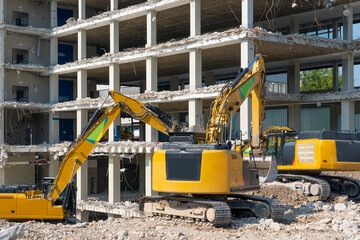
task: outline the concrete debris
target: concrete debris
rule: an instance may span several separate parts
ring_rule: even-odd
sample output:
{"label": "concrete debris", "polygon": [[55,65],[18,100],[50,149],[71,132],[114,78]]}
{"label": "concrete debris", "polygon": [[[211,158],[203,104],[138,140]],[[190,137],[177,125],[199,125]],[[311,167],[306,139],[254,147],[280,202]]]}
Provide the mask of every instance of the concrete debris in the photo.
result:
{"label": "concrete debris", "polygon": [[23,34],[29,35],[27,34],[38,36],[42,38],[48,38],[50,37],[51,29],[34,27],[29,26],[25,27],[18,26],[14,25],[4,24],[0,24],[0,30],[5,30],[11,33],[11,32]]}
{"label": "concrete debris", "polygon": [[0,102],[0,109],[6,108],[9,109],[15,109],[19,110],[20,109],[38,110],[41,112],[48,112],[51,108],[51,104],[47,104],[28,102],[19,102],[11,101],[7,101],[5,102]]}
{"label": "concrete debris", "polygon": [[[292,191],[286,192],[280,191],[279,196],[284,193],[294,196],[289,198],[295,200],[286,203],[284,220],[276,223],[271,219],[263,219],[252,217],[246,217],[242,218],[232,217],[230,224],[227,228],[214,228],[206,224],[190,222],[175,218],[171,220],[166,220],[155,217],[143,217],[138,210],[138,203],[126,201],[113,204],[94,198],[90,198],[86,201],[78,201],[77,208],[81,211],[92,211],[93,220],[98,218],[97,212],[108,213],[120,218],[110,218],[106,220],[98,220],[90,222],[82,222],[75,224],[41,221],[32,221],[24,222],[25,227],[23,232],[19,237],[23,239],[137,239],[141,238],[150,239],[257,239],[277,239],[281,240],[296,239],[360,239],[360,204],[350,201],[346,202],[346,208],[342,207],[340,211],[334,211],[339,205],[333,201],[317,202],[298,201],[296,192]],[[0,220],[0,228],[7,228],[17,226],[15,221]],[[269,186],[261,186],[263,192],[277,194],[277,189],[265,189]]]}
{"label": "concrete debris", "polygon": [[41,65],[29,64],[16,64],[6,63],[8,64],[4,64],[4,69],[8,70],[19,71],[37,72],[40,72],[46,74],[48,73],[49,69],[48,67],[45,67]]}
{"label": "concrete debris", "polygon": [[[136,215],[131,217],[113,218],[88,222],[82,222],[75,224],[71,224],[42,221],[30,221],[24,222],[25,227],[23,232],[20,236],[21,239],[142,239],[254,239],[277,239],[281,240],[298,239],[360,239],[360,230],[359,226],[360,220],[360,203],[348,202],[349,207],[341,211],[334,212],[330,210],[334,205],[330,202],[325,203],[323,208],[315,210],[306,203],[293,206],[289,205],[285,206],[285,220],[280,222],[275,222],[270,219],[263,219],[252,217],[242,218],[232,217],[230,226],[225,228],[216,228],[199,223],[188,222],[184,220],[177,219],[167,220],[156,217],[141,217],[141,215],[137,215],[137,204],[129,202],[121,202],[113,205],[108,203],[94,200],[87,200],[89,201],[79,203],[78,206],[83,205],[87,208],[91,206],[111,212],[114,209],[121,209],[123,214]],[[17,223],[13,221],[0,220],[0,228],[7,228],[15,226]],[[96,213],[91,215],[96,219]]]}
{"label": "concrete debris", "polygon": [[112,204],[108,202],[104,201],[99,201],[98,199],[94,198],[90,198],[86,201],[77,201],[77,209],[83,211],[89,211],[98,212],[116,215],[123,217],[140,217],[141,215],[139,211],[139,207],[137,203],[132,202],[128,201],[123,202],[119,202]]}
{"label": "concrete debris", "polygon": [[16,240],[19,235],[23,229],[24,228],[24,224],[19,224],[21,225],[16,225],[16,226],[5,229],[0,229],[0,239],[3,240]]}
{"label": "concrete debris", "polygon": [[[127,140],[129,141],[108,142],[104,142],[98,143],[92,152],[94,154],[104,153],[115,154],[122,154],[120,153],[129,154],[153,153],[155,149],[156,150],[161,149],[163,144],[159,142],[151,142],[133,141]],[[65,143],[54,144],[48,147],[48,151],[58,157],[66,156],[65,155],[71,143],[72,142],[63,142]]]}
{"label": "concrete debris", "polygon": [[[218,93],[225,84],[218,84],[220,85],[215,85],[196,89],[192,90],[187,89],[176,91],[164,91],[158,92],[150,91],[140,94],[128,95],[128,97],[138,100],[142,101],[158,99],[163,100],[169,99],[180,96],[197,94],[204,93]],[[87,98],[79,99],[72,101],[64,102],[55,104],[51,107],[54,111],[57,109],[78,106],[87,106],[97,108],[103,101],[105,97],[95,98]],[[112,98],[108,98],[106,103],[112,104],[113,102]]]}
{"label": "concrete debris", "polygon": [[97,15],[90,18],[85,19],[81,19],[71,18],[71,20],[68,20],[65,25],[60,26],[53,29],[54,32],[64,29],[66,29],[70,27],[84,23],[90,23],[96,20],[104,19],[104,21],[106,17],[112,16],[118,14],[129,12],[135,9],[139,9],[147,7],[154,5],[154,3],[162,1],[163,2],[167,2],[163,0],[149,0],[149,1],[135,5],[130,6],[126,8],[119,9],[119,10],[103,12],[103,13]]}
{"label": "concrete debris", "polygon": [[291,102],[292,103],[306,103],[327,102],[334,102],[344,100],[359,99],[360,97],[360,91],[358,90],[354,90],[352,91],[330,92],[325,93],[305,94],[289,94],[271,93],[267,92],[265,96],[265,99],[271,101]]}

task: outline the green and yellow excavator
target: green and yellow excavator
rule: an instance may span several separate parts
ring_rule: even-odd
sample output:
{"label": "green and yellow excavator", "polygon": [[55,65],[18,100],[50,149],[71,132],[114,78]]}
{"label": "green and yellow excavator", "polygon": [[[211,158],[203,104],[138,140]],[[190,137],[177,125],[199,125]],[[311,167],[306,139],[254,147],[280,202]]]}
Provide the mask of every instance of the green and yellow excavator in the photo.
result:
{"label": "green and yellow excavator", "polygon": [[144,104],[114,91],[110,91],[108,96],[112,97],[115,103],[102,112],[101,109],[106,99],[95,112],[91,119],[80,135],[71,145],[63,160],[55,179],[46,178],[41,186],[21,185],[8,185],[0,187],[0,218],[7,219],[48,219],[59,220],[66,219],[71,220],[75,213],[76,209],[76,199],[75,188],[73,178],[76,173],[117,116],[123,111],[134,118],[146,123],[160,131],[167,134],[178,130],[177,127],[181,126],[176,119],[157,108],[148,104]]}

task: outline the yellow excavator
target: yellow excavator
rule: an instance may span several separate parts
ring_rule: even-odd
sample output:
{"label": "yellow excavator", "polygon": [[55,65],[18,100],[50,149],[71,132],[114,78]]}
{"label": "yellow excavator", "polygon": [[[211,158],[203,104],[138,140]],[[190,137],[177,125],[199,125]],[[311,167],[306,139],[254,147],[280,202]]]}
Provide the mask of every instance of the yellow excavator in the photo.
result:
{"label": "yellow excavator", "polygon": [[9,185],[0,187],[0,218],[5,219],[46,219],[61,220],[66,219],[73,222],[76,209],[76,203],[75,188],[73,178],[76,173],[98,142],[121,111],[126,113],[134,118],[139,120],[152,126],[158,130],[166,134],[170,132],[178,131],[177,127],[181,126],[176,119],[157,108],[148,104],[144,104],[114,91],[110,91],[109,94],[113,99],[115,103],[109,107],[102,113],[101,109],[104,104],[106,99],[96,111],[87,125],[77,139],[73,142],[63,160],[60,168],[55,179],[47,178],[44,180],[42,186],[18,185]]}
{"label": "yellow excavator", "polygon": [[343,176],[331,176],[322,173],[325,171],[360,171],[360,133],[341,132],[331,131],[306,131],[302,132],[284,131],[267,135],[266,143],[268,154],[273,156],[277,160],[278,170],[277,181],[284,183],[291,189],[303,191],[306,196],[318,196],[322,201],[329,197],[331,192],[348,195],[352,199],[359,199],[360,195],[360,180]]}
{"label": "yellow excavator", "polygon": [[237,111],[248,96],[252,93],[252,148],[259,148],[261,144],[260,138],[261,128],[264,112],[263,90],[265,78],[265,68],[262,56],[257,56],[248,68],[243,69],[239,76],[231,82],[224,86],[220,93],[211,106],[211,112],[206,130],[205,144],[195,144],[195,136],[185,132],[183,136],[170,134],[170,142],[163,145],[162,150],[155,151],[152,161],[152,189],[163,196],[149,197],[143,197],[140,201],[140,208],[146,215],[151,216],[157,215],[167,217],[178,217],[194,221],[208,221],[214,226],[225,226],[229,224],[232,214],[249,215],[260,217],[270,217],[274,219],[282,219],[284,212],[284,207],[278,200],[254,196],[243,195],[238,192],[259,188],[259,178],[258,169],[249,169],[249,161],[244,160],[239,151],[232,150],[231,141],[232,126],[231,122],[233,114]]}

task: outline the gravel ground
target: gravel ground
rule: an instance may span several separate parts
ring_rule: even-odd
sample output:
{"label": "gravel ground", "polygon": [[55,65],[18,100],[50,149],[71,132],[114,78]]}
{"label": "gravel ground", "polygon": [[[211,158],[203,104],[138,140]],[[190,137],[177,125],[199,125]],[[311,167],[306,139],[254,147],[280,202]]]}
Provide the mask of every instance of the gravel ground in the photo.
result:
{"label": "gravel ground", "polygon": [[[330,199],[325,202],[318,201],[314,198],[310,199],[305,197],[301,193],[293,191],[283,186],[263,185],[260,190],[248,191],[247,194],[276,198],[282,201],[286,210],[284,218],[281,222],[275,222],[271,219],[247,218],[237,218],[233,217],[230,226],[223,228],[215,228],[203,223],[191,223],[180,220],[167,220],[156,217],[152,218],[143,217],[135,218],[118,218],[73,224],[54,222],[29,221],[21,222],[0,220],[0,229],[10,227],[24,222],[25,227],[18,239],[95,239],[172,239],[176,240],[195,239],[277,239],[281,240],[300,239],[360,239],[360,202],[352,202],[345,196],[331,195]],[[338,174],[359,178],[360,172],[346,172]],[[336,174],[327,171],[327,174]]]}
{"label": "gravel ground", "polygon": [[[102,221],[86,223],[71,224],[55,223],[32,221],[25,222],[25,226],[24,230],[18,239],[183,239],[284,239],[360,239],[360,232],[359,228],[360,220],[360,205],[352,202],[348,202],[333,204],[325,204],[321,202],[315,203],[304,203],[295,207],[287,206],[285,218],[282,222],[274,222],[270,219],[247,218],[241,219],[237,218],[233,218],[230,226],[225,228],[215,228],[204,225],[199,225],[183,222],[178,222],[154,218],[119,218]],[[4,220],[0,220],[0,228],[6,228],[15,225],[19,223]]]}

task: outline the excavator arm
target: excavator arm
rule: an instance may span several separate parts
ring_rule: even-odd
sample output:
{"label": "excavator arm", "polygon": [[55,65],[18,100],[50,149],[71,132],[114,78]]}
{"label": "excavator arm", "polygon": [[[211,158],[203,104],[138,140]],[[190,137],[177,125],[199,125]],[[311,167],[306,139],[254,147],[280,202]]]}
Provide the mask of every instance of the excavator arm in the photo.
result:
{"label": "excavator arm", "polygon": [[[206,143],[224,143],[228,140],[230,140],[232,130],[231,123],[233,114],[237,111],[252,91],[252,143],[253,147],[258,147],[260,144],[261,126],[264,118],[264,102],[262,94],[263,88],[263,84],[265,80],[265,68],[264,61],[261,55],[258,55],[250,65],[249,67],[244,69],[237,78],[225,86],[223,88],[218,96],[211,106],[211,111],[206,132]],[[252,65],[252,72],[250,69]]]}
{"label": "excavator arm", "polygon": [[168,135],[176,130],[179,125],[175,118],[159,109],[149,104],[145,104],[114,91],[109,91],[109,94],[113,99],[115,103],[106,109],[104,113],[100,114],[100,110],[106,100],[106,98],[102,104],[96,111],[87,125],[82,132],[70,147],[62,162],[62,163],[48,196],[50,198],[58,198],[68,184],[72,182],[74,176],[83,163],[84,163],[91,152],[110,126],[120,113],[122,111],[134,118],[148,124],[158,130]]}

